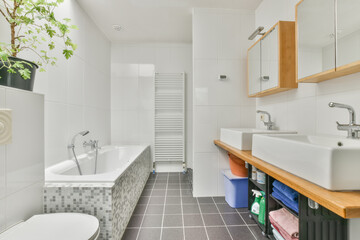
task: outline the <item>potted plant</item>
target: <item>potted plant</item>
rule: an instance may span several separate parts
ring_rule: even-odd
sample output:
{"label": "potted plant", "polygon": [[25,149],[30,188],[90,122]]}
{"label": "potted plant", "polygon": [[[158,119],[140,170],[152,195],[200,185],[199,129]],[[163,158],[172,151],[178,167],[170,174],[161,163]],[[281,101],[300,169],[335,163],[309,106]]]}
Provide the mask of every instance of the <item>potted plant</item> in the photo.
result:
{"label": "potted plant", "polygon": [[[65,0],[0,0],[0,21],[5,20],[10,30],[10,43],[0,43],[0,85],[3,85],[32,91],[36,69],[40,67],[39,71],[46,71],[41,67],[45,64],[55,65],[57,60],[56,57],[51,56],[50,53],[58,44],[54,42],[58,39],[63,40],[62,49],[62,53],[67,60],[73,55],[73,51],[76,50],[76,44],[74,44],[69,35],[71,29],[77,29],[76,25],[70,25],[70,19],[66,19],[59,20],[55,17],[54,10]],[[18,58],[19,53],[25,51],[30,51],[36,56],[34,60],[30,61]]]}

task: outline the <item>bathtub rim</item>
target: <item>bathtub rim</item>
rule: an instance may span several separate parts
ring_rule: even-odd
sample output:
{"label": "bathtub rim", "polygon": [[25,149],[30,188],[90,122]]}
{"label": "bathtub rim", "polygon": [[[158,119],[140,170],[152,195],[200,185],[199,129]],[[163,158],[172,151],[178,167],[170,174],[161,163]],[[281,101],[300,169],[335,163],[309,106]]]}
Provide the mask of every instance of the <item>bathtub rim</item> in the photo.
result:
{"label": "bathtub rim", "polygon": [[[121,176],[125,173],[126,169],[130,167],[138,158],[142,154],[149,148],[150,152],[150,145],[107,145],[102,147],[103,150],[109,151],[112,149],[121,148],[138,147],[139,151],[135,157],[126,163],[124,167],[117,169],[113,171],[99,174],[85,175],[80,176],[78,175],[64,175],[53,172],[58,171],[62,167],[67,167],[67,170],[62,170],[65,171],[69,170],[69,166],[77,167],[74,160],[65,160],[61,162],[48,167],[45,170],[45,187],[63,187],[67,186],[72,187],[112,187]],[[87,154],[85,153],[78,156],[83,156]]]}

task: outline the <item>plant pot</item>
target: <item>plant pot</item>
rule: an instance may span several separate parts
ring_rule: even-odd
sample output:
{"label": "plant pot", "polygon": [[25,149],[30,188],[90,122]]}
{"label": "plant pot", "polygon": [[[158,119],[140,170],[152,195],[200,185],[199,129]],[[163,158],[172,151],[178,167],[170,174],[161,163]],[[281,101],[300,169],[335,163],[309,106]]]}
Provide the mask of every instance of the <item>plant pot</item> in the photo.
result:
{"label": "plant pot", "polygon": [[[16,73],[9,73],[6,68],[4,68],[0,69],[0,85],[16,88],[31,91],[33,91],[34,82],[36,70],[38,67],[37,65],[29,61],[14,57],[9,57],[10,62],[11,61],[23,61],[29,63],[31,66],[24,64],[24,67],[30,70],[31,74],[29,79],[23,79],[21,75],[16,71]],[[0,68],[1,66],[2,68],[3,64],[0,60]]]}

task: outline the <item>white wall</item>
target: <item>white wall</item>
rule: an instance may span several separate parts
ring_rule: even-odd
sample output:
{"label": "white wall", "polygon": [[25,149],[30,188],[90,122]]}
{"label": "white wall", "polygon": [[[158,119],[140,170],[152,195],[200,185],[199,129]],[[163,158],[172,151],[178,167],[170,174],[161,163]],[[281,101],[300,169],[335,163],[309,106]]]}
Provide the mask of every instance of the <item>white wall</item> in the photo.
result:
{"label": "white wall", "polygon": [[[247,98],[247,85],[246,52],[251,43],[247,39],[255,27],[254,12],[245,10],[203,9],[193,9],[193,41],[194,75],[193,128],[194,169],[193,188],[194,196],[219,196],[224,194],[222,169],[229,169],[228,157],[225,151],[219,149],[213,144],[213,140],[220,138],[220,128],[227,127],[255,127],[255,100]],[[229,77],[224,81],[218,81],[218,74],[224,74]]]}
{"label": "white wall", "polygon": [[[355,74],[331,80],[316,84],[306,83],[300,83],[297,89],[274,95],[257,99],[257,109],[267,110],[271,113],[278,127],[283,130],[295,130],[302,134],[316,134],[337,135],[346,136],[346,132],[341,132],[337,130],[335,121],[342,123],[348,123],[348,114],[346,110],[329,108],[327,104],[331,101],[344,103],[352,105],[355,109],[357,113],[360,113],[360,81],[360,73]],[[290,1],[286,0],[264,0],[256,11],[256,26],[263,25],[267,29],[280,20],[295,20],[295,6],[298,1],[294,0]],[[258,117],[257,119],[257,127],[264,128]]]}
{"label": "white wall", "polygon": [[[186,83],[186,159],[188,167],[192,167],[192,48],[191,44],[112,44],[111,55],[112,76],[111,85],[111,142],[119,144],[151,144],[153,148],[154,138],[154,80],[152,76],[153,72],[185,72],[187,76]],[[167,171],[182,171],[182,163],[159,163],[156,170],[160,172]]]}
{"label": "white wall", "polygon": [[12,110],[12,142],[6,145],[0,145],[0,232],[23,220],[25,220],[33,215],[42,213],[43,207],[43,195],[42,195],[44,179],[44,96],[25,91],[0,86],[0,108],[7,108]]}
{"label": "white wall", "polygon": [[[78,46],[73,57],[67,62],[61,53],[61,47],[63,43],[57,42],[58,49],[53,56],[57,57],[58,61],[56,66],[47,66],[47,72],[43,73],[37,72],[35,81],[34,92],[45,94],[45,167],[49,166],[61,161],[68,159],[71,155],[67,148],[72,136],[76,133],[85,129],[90,131],[87,137],[78,140],[76,149],[79,153],[83,152],[82,141],[90,138],[100,140],[100,145],[105,145],[110,143],[110,42],[96,26],[93,22],[80,7],[76,1],[71,0],[67,0],[56,10],[56,17],[60,19],[64,18],[68,18],[72,19],[72,23],[78,26],[79,30],[72,32],[71,36],[73,40]],[[0,28],[0,33],[9,32],[7,26],[1,21]],[[30,53],[25,52],[18,56],[28,59],[33,59],[34,56]],[[5,41],[9,41],[6,33],[2,35],[0,40]]]}

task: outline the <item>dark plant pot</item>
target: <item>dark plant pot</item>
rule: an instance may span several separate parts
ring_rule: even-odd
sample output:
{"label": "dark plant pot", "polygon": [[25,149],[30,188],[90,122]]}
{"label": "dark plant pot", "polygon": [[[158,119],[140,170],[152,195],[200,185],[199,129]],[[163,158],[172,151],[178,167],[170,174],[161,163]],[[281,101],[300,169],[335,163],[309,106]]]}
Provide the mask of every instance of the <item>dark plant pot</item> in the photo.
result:
{"label": "dark plant pot", "polygon": [[[30,79],[23,79],[21,75],[18,72],[14,73],[9,73],[5,67],[1,69],[0,70],[0,85],[16,88],[31,91],[33,91],[34,82],[36,70],[38,67],[37,65],[29,61],[14,57],[9,57],[10,62],[11,61],[23,61],[28,63],[32,66],[30,66],[26,64],[23,66],[31,71]],[[0,68],[1,66],[2,68],[3,64],[0,60]]]}

